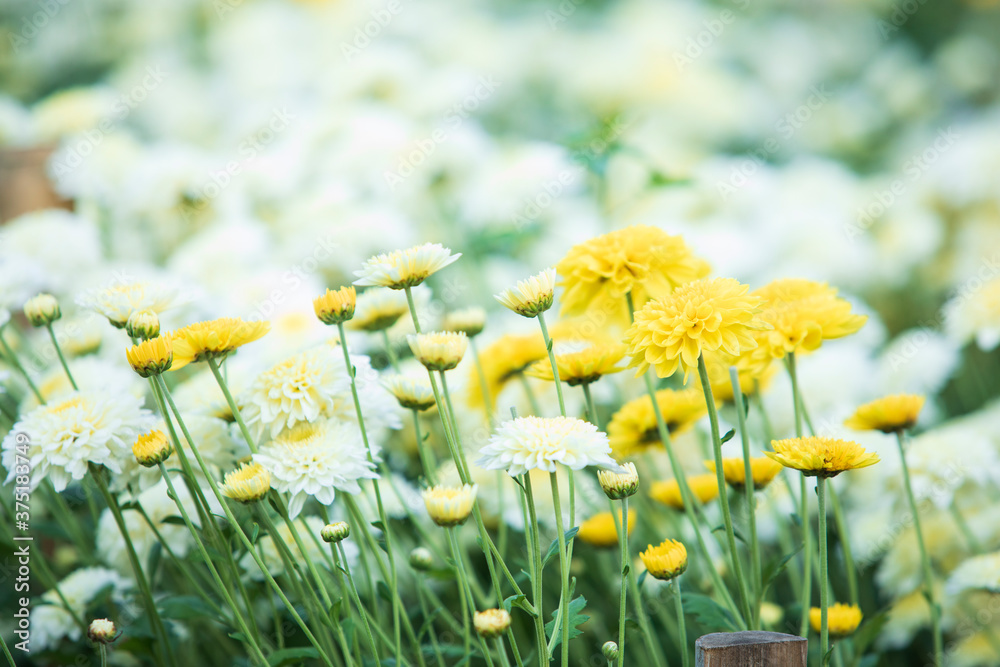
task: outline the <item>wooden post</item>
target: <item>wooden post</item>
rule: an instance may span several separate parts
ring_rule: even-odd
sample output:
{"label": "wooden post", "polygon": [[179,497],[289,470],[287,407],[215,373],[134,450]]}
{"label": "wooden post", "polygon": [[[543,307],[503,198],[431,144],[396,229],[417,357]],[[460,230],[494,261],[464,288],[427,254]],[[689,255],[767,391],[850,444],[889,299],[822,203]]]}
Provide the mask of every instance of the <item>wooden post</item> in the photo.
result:
{"label": "wooden post", "polygon": [[797,636],[773,632],[751,631],[718,633],[704,635],[696,641],[696,667],[807,667],[807,639]]}

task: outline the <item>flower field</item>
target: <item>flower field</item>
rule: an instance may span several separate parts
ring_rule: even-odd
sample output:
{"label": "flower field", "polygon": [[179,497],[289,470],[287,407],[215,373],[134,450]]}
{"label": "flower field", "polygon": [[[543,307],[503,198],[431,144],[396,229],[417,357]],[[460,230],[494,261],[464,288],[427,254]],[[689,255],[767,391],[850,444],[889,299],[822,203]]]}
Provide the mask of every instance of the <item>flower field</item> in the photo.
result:
{"label": "flower field", "polygon": [[692,667],[708,649],[698,639],[716,633],[790,643],[810,667],[1000,666],[1000,7],[994,2],[710,0],[388,2],[261,0],[19,1],[0,8],[0,357],[0,637],[7,665],[434,667]]}

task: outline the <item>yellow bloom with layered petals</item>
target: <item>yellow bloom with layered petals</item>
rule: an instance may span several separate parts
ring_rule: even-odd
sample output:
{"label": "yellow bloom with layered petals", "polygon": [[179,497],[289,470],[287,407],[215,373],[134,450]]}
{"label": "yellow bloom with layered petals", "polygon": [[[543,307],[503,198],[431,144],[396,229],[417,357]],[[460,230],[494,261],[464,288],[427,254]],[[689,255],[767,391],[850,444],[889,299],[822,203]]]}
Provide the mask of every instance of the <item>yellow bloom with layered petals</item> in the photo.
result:
{"label": "yellow bloom with layered petals", "polygon": [[453,369],[460,363],[468,347],[468,337],[463,332],[433,332],[409,335],[407,339],[415,358],[431,371],[444,371]]}
{"label": "yellow bloom with layered petals", "polygon": [[[613,416],[607,427],[608,436],[615,458],[620,460],[648,447],[662,445],[659,435],[652,401],[648,395],[643,395],[623,405]],[[688,429],[708,413],[703,393],[696,389],[684,389],[680,390],[664,389],[656,392],[656,398],[662,416],[670,434],[682,432]]]}
{"label": "yellow bloom with layered petals", "polygon": [[866,451],[859,443],[828,437],[810,436],[780,440],[772,440],[773,452],[763,452],[770,458],[787,467],[798,470],[807,476],[833,477],[847,470],[868,467],[881,461],[876,453]]}
{"label": "yellow bloom with layered petals", "polygon": [[735,356],[757,346],[753,332],[770,327],[756,317],[761,298],[747,294],[748,287],[731,278],[716,278],[683,285],[665,298],[651,301],[636,313],[633,325],[626,332],[627,354],[632,357],[629,367],[637,367],[637,376],[643,374],[652,365],[659,377],[667,377],[682,369],[686,381],[690,371],[697,368],[699,356],[704,352],[722,351]]}
{"label": "yellow bloom with layered petals", "polygon": [[[597,514],[580,523],[577,538],[593,546],[600,547],[610,547],[618,545],[619,536],[615,517],[610,511]],[[635,510],[631,509],[628,512],[628,534],[631,535],[634,529],[637,516]],[[618,521],[620,524],[622,517],[622,512],[618,510]]]}
{"label": "yellow bloom with layered petals", "polygon": [[[755,490],[761,490],[770,484],[783,469],[782,464],[767,457],[758,457],[750,459],[751,467],[751,473]],[[744,459],[739,457],[723,459],[723,471],[726,482],[737,489],[744,489],[746,479]],[[711,460],[706,460],[705,464],[712,472],[716,472],[716,462]]]}
{"label": "yellow bloom with layered petals", "polygon": [[265,321],[256,321],[248,322],[238,318],[221,318],[214,320],[191,324],[168,335],[173,349],[174,360],[171,369],[176,370],[192,363],[225,356],[241,346],[259,339],[270,330],[270,323]]}
{"label": "yellow bloom with layered petals", "polygon": [[330,325],[341,323],[349,320],[353,317],[356,306],[356,289],[353,285],[334,290],[327,289],[325,293],[313,300],[314,311],[318,319],[325,324]]}
{"label": "yellow bloom with layered petals", "polygon": [[[688,476],[686,480],[690,491],[699,502],[703,504],[716,499],[719,495],[718,481],[715,474],[706,473],[699,475]],[[684,502],[677,479],[654,482],[650,489],[650,497],[661,503],[678,510],[684,510]]]}
{"label": "yellow bloom with layered petals", "polygon": [[462,253],[451,254],[451,250],[437,243],[426,243],[412,248],[377,255],[365,261],[361,270],[353,272],[358,278],[353,284],[361,286],[382,286],[398,290],[419,285],[431,275],[460,258]]}
{"label": "yellow bloom with layered petals", "polygon": [[[835,637],[842,637],[855,633],[863,617],[859,607],[855,605],[849,605],[841,603],[837,603],[827,608],[827,623],[830,636]],[[821,628],[821,609],[817,607],[812,607],[809,614],[810,624],[813,630],[819,634]]]}
{"label": "yellow bloom with layered petals", "polygon": [[495,299],[509,309],[525,317],[532,318],[552,307],[556,277],[556,269],[548,268],[538,274],[517,283],[515,287],[508,288],[499,294],[495,295]]}
{"label": "yellow bloom with layered petals", "polygon": [[[625,368],[618,365],[625,353],[624,346],[617,344],[593,344],[582,350],[554,355],[561,382],[574,386],[591,383],[606,375],[621,372]],[[533,363],[526,372],[527,375],[549,381],[554,380],[550,362],[546,359]]]}
{"label": "yellow bloom with layered petals", "polygon": [[909,394],[897,394],[881,398],[858,407],[854,414],[844,422],[846,426],[855,430],[877,430],[886,433],[892,433],[908,429],[916,424],[919,414],[926,400],[926,396]]}
{"label": "yellow bloom with layered petals", "polygon": [[578,315],[588,311],[610,314],[612,320],[626,327],[629,320],[625,296],[630,293],[637,308],[650,299],[664,297],[681,285],[705,277],[710,269],[708,263],[693,254],[681,237],[670,235],[657,227],[636,225],[602,235],[574,246],[556,266],[563,292],[561,299],[561,315]]}
{"label": "yellow bloom with layered petals", "polygon": [[477,496],[478,486],[466,484],[460,487],[451,487],[440,485],[425,489],[422,493],[426,508],[432,520],[439,526],[448,527],[459,525],[465,522],[471,514]]}
{"label": "yellow bloom with layered petals", "polygon": [[227,497],[245,504],[259,500],[267,494],[271,487],[271,475],[260,463],[243,463],[240,468],[226,474],[223,483],[220,488],[221,493]]}
{"label": "yellow bloom with layered petals", "polygon": [[680,541],[667,539],[657,546],[649,545],[646,551],[640,552],[640,557],[649,574],[655,578],[662,580],[671,580],[686,571],[688,563],[688,558],[685,546]]}
{"label": "yellow bloom with layered petals", "polygon": [[126,357],[133,370],[142,377],[147,378],[151,376],[160,374],[176,365],[171,339],[167,337],[160,336],[155,338],[149,339],[126,349]]}

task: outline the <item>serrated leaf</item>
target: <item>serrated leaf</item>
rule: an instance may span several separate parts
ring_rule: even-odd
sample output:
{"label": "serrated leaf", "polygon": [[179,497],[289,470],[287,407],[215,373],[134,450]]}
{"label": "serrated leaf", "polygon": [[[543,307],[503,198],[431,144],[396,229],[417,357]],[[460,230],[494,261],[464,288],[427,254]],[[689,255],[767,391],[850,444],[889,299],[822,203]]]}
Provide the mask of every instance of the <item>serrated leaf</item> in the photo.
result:
{"label": "serrated leaf", "polygon": [[694,617],[705,632],[726,631],[735,631],[739,629],[735,620],[730,612],[709,597],[701,594],[688,592],[684,596],[683,600],[685,613]]}
{"label": "serrated leaf", "polygon": [[[568,605],[569,624],[569,640],[583,634],[577,627],[591,618],[581,613],[585,607],[587,602],[585,597],[581,595],[576,598],[571,600]],[[560,612],[558,608],[552,612],[553,620],[546,623],[545,629],[549,637],[555,637],[552,646],[553,649],[561,643],[562,637],[562,626],[556,627],[556,618]]]}
{"label": "serrated leaf", "polygon": [[295,647],[293,648],[287,648],[275,651],[268,656],[268,667],[280,667],[308,659],[319,659],[319,650],[314,647]]}
{"label": "serrated leaf", "polygon": [[722,436],[721,440],[721,444],[725,444],[731,440],[735,435],[735,429],[730,429],[727,433]]}

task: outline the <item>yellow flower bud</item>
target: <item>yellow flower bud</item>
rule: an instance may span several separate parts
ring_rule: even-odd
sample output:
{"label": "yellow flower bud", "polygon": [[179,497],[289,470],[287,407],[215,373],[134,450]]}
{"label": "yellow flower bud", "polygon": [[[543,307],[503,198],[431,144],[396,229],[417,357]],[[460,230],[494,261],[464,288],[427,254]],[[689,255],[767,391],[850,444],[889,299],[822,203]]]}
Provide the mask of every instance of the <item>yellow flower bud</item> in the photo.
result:
{"label": "yellow flower bud", "polygon": [[37,327],[46,326],[61,318],[61,310],[58,302],[53,295],[45,293],[40,293],[26,302],[23,309],[26,317],[33,326]]}

